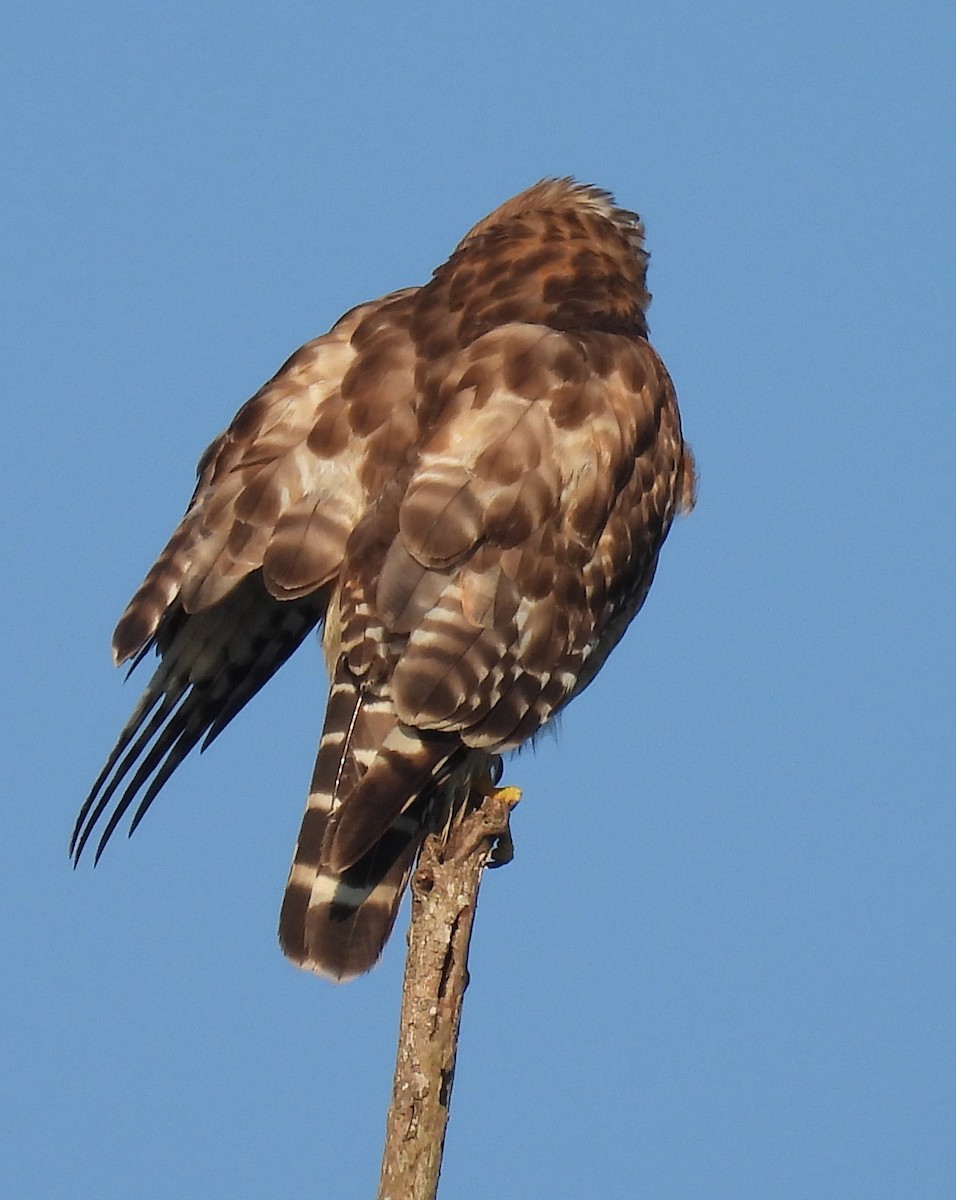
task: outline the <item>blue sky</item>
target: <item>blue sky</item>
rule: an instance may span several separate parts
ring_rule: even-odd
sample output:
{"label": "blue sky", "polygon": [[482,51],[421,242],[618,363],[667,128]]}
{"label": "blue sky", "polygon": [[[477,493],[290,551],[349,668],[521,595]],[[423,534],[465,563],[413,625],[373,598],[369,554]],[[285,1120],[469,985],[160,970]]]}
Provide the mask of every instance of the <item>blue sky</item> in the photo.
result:
{"label": "blue sky", "polygon": [[338,989],[291,969],[273,933],[321,720],[324,680],[316,648],[307,645],[207,754],[182,768],[131,842],[116,841],[97,870],[69,870],[65,846],[75,812],[142,686],[109,668],[111,627],[183,509],[200,451],[291,351],[356,302],[425,278],[476,218],[543,175],[568,174],[603,185],[644,216],[651,251],[652,337],[674,375],[701,476],[698,512],[673,530],[650,601],[596,685],[565,715],[559,732],[507,768],[526,796],[515,817],[516,861],[485,880],[477,924],[441,1196],[709,1200],[949,1197],[956,1172],[956,821],[953,731],[954,172],[953,5],[940,3],[663,4],[189,4],[10,5],[0,35],[0,307],[6,404],[2,710],[0,1192],[17,1200],[374,1195],[394,1049],[404,939],[398,934],[373,975]]}

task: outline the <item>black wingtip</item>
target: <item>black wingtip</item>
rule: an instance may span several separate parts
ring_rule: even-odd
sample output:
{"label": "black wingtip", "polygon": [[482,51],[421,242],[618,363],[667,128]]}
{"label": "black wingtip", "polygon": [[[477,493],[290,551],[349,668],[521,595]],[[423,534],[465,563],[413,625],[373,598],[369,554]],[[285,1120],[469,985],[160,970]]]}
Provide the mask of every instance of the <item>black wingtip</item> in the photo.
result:
{"label": "black wingtip", "polygon": [[[213,609],[189,616],[178,610],[173,621],[138,651],[128,669],[133,670],[154,645],[161,651],[161,661],[79,813],[70,842],[70,853],[76,866],[92,834],[119,794],[97,846],[92,865],[97,865],[108,841],[142,788],[146,790],[132,818],[129,833],[134,832],[155,797],[187,754],[205,737],[207,746],[287,659],[321,618],[323,596],[313,595],[282,603],[269,596],[259,575],[252,574]],[[254,647],[252,656],[236,665],[229,655],[230,638],[241,627],[244,641]]]}

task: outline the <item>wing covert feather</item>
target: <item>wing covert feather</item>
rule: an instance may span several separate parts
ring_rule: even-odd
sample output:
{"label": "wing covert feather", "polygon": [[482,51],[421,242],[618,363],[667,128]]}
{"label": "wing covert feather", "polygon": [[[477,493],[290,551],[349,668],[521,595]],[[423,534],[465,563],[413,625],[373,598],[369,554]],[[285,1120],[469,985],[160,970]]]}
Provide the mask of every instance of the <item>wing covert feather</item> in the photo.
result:
{"label": "wing covert feather", "polygon": [[[258,393],[241,408],[228,429],[213,442],[200,460],[197,486],[182,521],[130,603],[113,636],[114,659],[119,664],[139,652],[155,634],[164,615],[178,598],[187,613],[201,612],[224,599],[246,575],[262,567],[268,592],[281,599],[298,597],[325,584],[340,567],[348,534],[372,493],[358,479],[366,454],[365,442],[353,429],[354,409],[344,394],[344,382],[361,356],[352,339],[357,328],[378,311],[416,292],[408,289],[351,311],[327,334],[303,346]],[[389,421],[385,417],[373,431],[381,436],[383,423],[388,434]],[[409,418],[403,417],[403,426],[408,436]]]}
{"label": "wing covert feather", "polygon": [[[392,632],[408,634],[393,670],[392,691],[400,719],[418,728],[458,732],[469,746],[503,749],[527,738],[572,696],[585,664],[619,616],[613,606],[629,593],[631,580],[650,570],[662,535],[673,514],[672,484],[680,456],[679,431],[660,428],[669,399],[669,383],[650,345],[610,334],[575,335],[513,324],[483,336],[464,351],[457,387],[434,434],[427,438],[400,505],[396,535],[385,556],[377,585],[377,612]],[[654,489],[663,472],[669,486]]]}

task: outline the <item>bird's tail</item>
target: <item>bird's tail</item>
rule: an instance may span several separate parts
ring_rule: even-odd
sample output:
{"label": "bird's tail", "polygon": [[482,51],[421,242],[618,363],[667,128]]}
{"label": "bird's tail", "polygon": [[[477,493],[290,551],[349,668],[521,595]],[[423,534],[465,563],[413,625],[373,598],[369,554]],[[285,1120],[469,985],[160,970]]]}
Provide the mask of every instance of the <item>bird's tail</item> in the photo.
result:
{"label": "bird's tail", "polygon": [[333,680],[308,801],[281,910],[278,936],[284,953],[298,965],[340,982],[368,971],[378,959],[390,933],[415,859],[432,819],[435,803],[462,748],[456,737],[422,735],[399,724],[388,694],[363,685],[342,665]]}

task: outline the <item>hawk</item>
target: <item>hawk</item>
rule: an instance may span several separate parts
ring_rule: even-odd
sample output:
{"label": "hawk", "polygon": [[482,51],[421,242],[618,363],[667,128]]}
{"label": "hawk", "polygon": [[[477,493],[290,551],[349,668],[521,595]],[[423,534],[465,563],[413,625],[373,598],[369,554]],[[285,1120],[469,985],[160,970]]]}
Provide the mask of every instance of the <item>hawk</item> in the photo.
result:
{"label": "hawk", "polygon": [[331,685],[314,771],[280,917],[281,948],[295,964],[339,981],[366,972],[380,956],[422,841],[451,801],[493,770],[497,756],[528,741],[592,680],[646,598],[673,517],[694,505],[694,465],[682,435],[675,391],[663,363],[648,341],[642,222],[603,191],[568,179],[547,179],[514,197],[477,224],[428,282],[353,308],[325,334],[301,348],[241,410],[200,459],[197,486],[182,520],[119,621],[111,644],[116,665],[158,652],[160,663],[79,813],[70,848],[75,862],[109,809],[95,858],[135,800],[130,834],[188,751],[207,747],[317,626]]}

